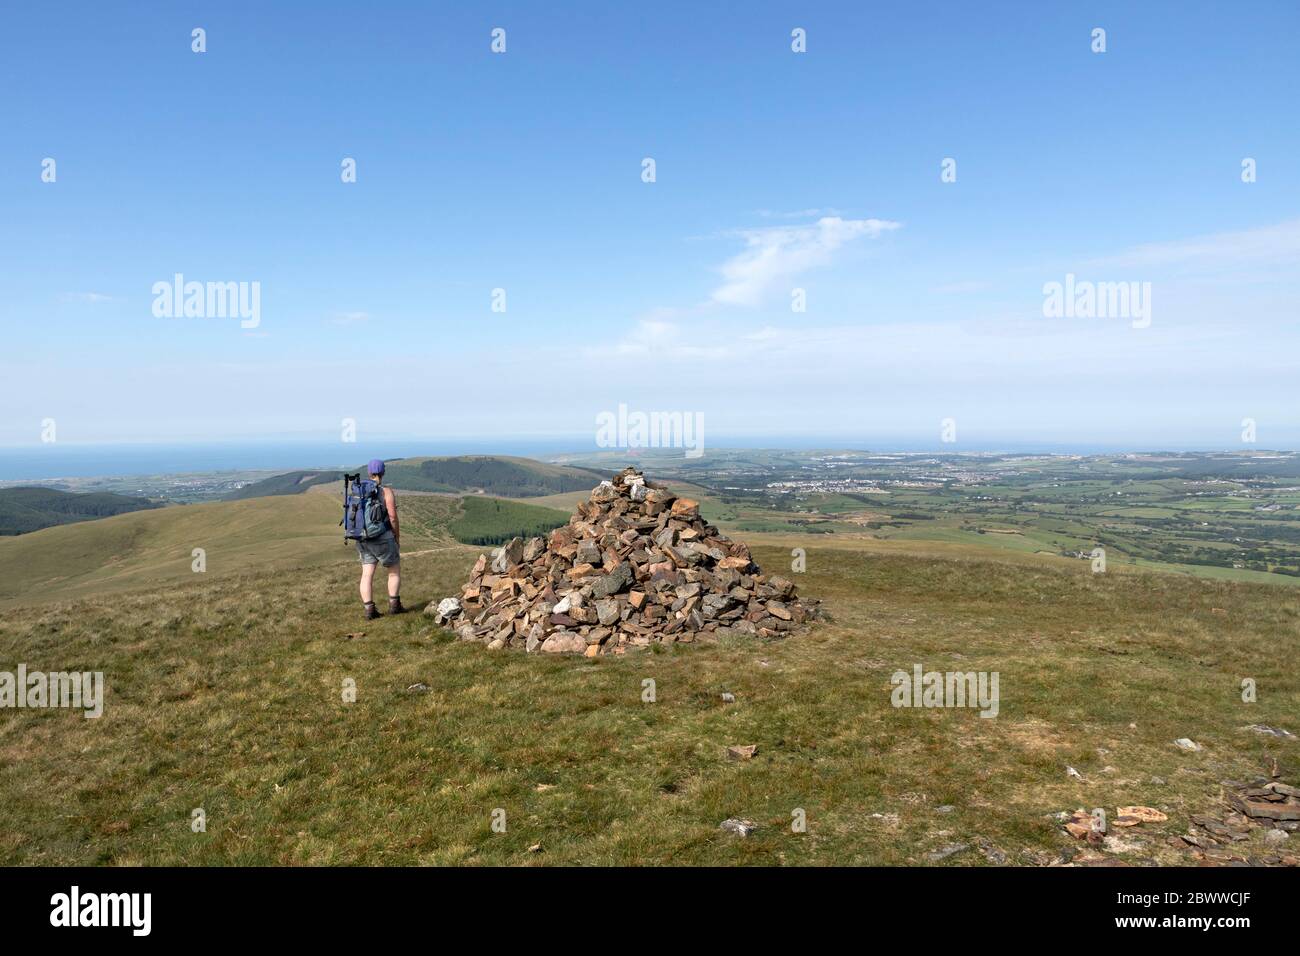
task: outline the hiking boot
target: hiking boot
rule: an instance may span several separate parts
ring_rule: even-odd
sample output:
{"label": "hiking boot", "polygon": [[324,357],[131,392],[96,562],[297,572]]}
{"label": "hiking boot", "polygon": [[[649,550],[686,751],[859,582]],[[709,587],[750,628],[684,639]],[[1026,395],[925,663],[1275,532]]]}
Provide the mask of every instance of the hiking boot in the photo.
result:
{"label": "hiking boot", "polygon": [[364,605],[364,614],[365,620],[373,620],[382,616],[373,602],[369,602]]}
{"label": "hiking boot", "polygon": [[389,597],[389,614],[398,614],[405,613],[406,609],[402,605],[400,597]]}

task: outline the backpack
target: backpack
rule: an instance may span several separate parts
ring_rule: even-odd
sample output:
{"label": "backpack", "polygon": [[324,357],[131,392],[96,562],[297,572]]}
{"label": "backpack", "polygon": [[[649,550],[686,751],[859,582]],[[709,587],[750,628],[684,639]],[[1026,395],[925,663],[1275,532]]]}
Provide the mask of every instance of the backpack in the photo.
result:
{"label": "backpack", "polygon": [[360,473],[344,476],[344,490],[343,517],[339,524],[345,528],[345,540],[370,540],[378,537],[392,528],[380,485],[369,478],[362,479]]}

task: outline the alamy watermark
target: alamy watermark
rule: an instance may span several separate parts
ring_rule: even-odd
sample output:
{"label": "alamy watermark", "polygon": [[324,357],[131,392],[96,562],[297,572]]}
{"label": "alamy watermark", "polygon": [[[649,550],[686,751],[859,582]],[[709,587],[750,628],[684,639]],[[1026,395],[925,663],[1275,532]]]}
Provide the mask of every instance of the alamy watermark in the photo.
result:
{"label": "alamy watermark", "polygon": [[1000,705],[999,686],[1000,672],[923,672],[922,664],[916,663],[910,675],[901,669],[891,674],[891,684],[895,686],[891,694],[892,707],[938,708],[980,707],[980,716],[986,718],[997,717]]}
{"label": "alamy watermark", "polygon": [[1043,285],[1043,315],[1047,318],[1115,318],[1130,319],[1133,328],[1147,328],[1151,323],[1152,311],[1151,283],[1134,281],[1100,282],[1077,280],[1073,273],[1067,273],[1064,282],[1050,281]]}
{"label": "alamy watermark", "polygon": [[596,417],[596,445],[602,448],[640,449],[649,448],[683,448],[687,459],[701,458],[704,450],[703,412],[652,412],[630,411],[625,403],[620,403],[616,412],[602,411]]}
{"label": "alamy watermark", "polygon": [[83,710],[85,719],[94,719],[102,716],[104,700],[103,692],[104,676],[102,672],[54,672],[28,671],[26,664],[19,663],[16,672],[0,671],[0,708],[59,708]]}
{"label": "alamy watermark", "polygon": [[83,892],[74,884],[67,893],[56,893],[50,897],[51,912],[49,919],[50,925],[57,928],[94,927],[129,927],[135,937],[149,936],[151,929],[151,913],[152,895],[148,892],[110,893]]}
{"label": "alamy watermark", "polygon": [[160,318],[239,318],[241,327],[245,329],[257,328],[260,324],[260,281],[201,282],[185,280],[183,274],[176,273],[172,281],[159,281],[154,283],[151,290],[155,298],[152,306],[153,316]]}

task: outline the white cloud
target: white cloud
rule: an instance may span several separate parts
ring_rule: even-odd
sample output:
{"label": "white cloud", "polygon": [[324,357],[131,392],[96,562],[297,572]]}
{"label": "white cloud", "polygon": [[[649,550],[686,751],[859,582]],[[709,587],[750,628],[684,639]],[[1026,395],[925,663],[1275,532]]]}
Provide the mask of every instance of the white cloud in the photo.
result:
{"label": "white cloud", "polygon": [[837,250],[856,239],[866,236],[872,238],[901,227],[899,222],[875,219],[845,219],[828,215],[809,225],[781,226],[739,231],[747,246],[743,252],[724,263],[719,269],[725,282],[712,292],[711,301],[726,305],[757,306],[770,296],[775,289],[802,273],[830,262]]}
{"label": "white cloud", "polygon": [[337,313],[331,319],[331,324],[338,325],[349,325],[369,321],[370,317],[369,313],[362,311],[353,311],[355,312]]}

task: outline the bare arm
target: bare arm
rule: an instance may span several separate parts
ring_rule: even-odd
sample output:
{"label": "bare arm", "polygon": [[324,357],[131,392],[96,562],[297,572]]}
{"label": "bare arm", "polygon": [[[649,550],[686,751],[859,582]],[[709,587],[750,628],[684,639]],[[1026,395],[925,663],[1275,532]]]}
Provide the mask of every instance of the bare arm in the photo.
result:
{"label": "bare arm", "polygon": [[400,543],[400,533],[397,508],[394,491],[390,488],[385,487],[383,490],[385,505],[395,539]]}

